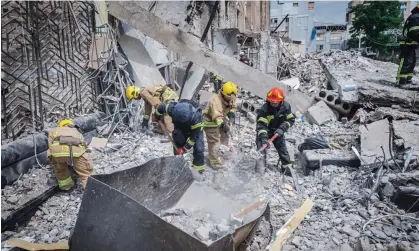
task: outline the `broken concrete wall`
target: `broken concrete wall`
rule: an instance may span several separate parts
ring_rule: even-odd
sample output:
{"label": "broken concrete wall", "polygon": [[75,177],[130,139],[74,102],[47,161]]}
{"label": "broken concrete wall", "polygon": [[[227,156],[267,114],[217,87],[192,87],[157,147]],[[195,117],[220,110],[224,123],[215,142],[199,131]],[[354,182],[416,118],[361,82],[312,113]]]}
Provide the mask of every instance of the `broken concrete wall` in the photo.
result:
{"label": "broken concrete wall", "polygon": [[213,35],[212,39],[213,51],[217,53],[223,54],[232,57],[239,54],[238,42],[237,37],[239,30],[236,28],[232,28],[228,29],[216,29],[212,31]]}
{"label": "broken concrete wall", "polygon": [[285,86],[275,79],[268,76],[259,71],[248,66],[230,57],[212,52],[196,38],[184,32],[171,24],[168,24],[161,19],[145,10],[130,2],[109,2],[109,9],[111,14],[125,22],[139,29],[145,34],[162,43],[172,50],[182,55],[189,60],[212,72],[220,75],[234,82],[254,94],[260,97],[264,97],[269,89],[276,86],[282,87],[288,101],[292,106],[294,110],[298,110],[303,112],[311,105],[311,100],[301,92],[287,90]]}
{"label": "broken concrete wall", "polygon": [[265,31],[260,33],[261,34],[260,41],[260,52],[259,69],[266,74],[274,78],[278,77],[277,76],[277,69],[279,62],[279,43],[275,38],[270,36],[270,32],[269,31]]}

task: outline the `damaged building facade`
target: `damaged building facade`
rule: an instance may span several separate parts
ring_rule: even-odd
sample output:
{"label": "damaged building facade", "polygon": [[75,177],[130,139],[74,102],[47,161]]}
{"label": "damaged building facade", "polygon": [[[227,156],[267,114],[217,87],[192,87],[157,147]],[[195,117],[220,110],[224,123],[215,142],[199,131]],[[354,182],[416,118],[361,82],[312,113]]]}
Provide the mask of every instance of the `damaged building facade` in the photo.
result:
{"label": "damaged building facade", "polygon": [[[2,50],[2,250],[28,249],[101,250],[134,250],[142,246],[146,250],[272,250],[408,251],[419,249],[419,197],[418,193],[419,167],[419,119],[418,90],[404,90],[393,87],[398,65],[362,57],[359,52],[335,50],[304,54],[291,42],[281,38],[282,26],[272,33],[282,20],[273,20],[269,1],[226,1],[212,2],[178,1],[126,2],[2,2],[2,44],[7,45]],[[184,98],[199,101],[202,107],[213,95],[209,75],[210,71],[246,90],[238,93],[236,119],[232,127],[229,145],[221,147],[220,155],[227,161],[220,171],[208,167],[202,175],[191,167],[192,156],[189,152],[181,156],[174,156],[171,138],[140,127],[144,116],[144,100],[127,101],[125,90],[131,85],[169,84]],[[86,140],[94,171],[84,191],[78,186],[66,193],[60,191],[47,156],[47,132],[65,117],[70,117]],[[255,149],[257,112],[265,102],[266,93],[273,87],[281,87],[296,121],[283,136],[294,166],[282,174],[276,149],[271,145],[264,157]],[[254,64],[253,68],[238,61],[239,51],[244,51]],[[326,34],[340,31],[340,27],[318,26]],[[301,27],[301,32],[310,36],[312,30]],[[303,8],[316,8],[309,2],[305,2]],[[96,238],[111,233],[112,238]],[[415,72],[412,82],[419,83]],[[266,165],[260,167],[262,156]]]}

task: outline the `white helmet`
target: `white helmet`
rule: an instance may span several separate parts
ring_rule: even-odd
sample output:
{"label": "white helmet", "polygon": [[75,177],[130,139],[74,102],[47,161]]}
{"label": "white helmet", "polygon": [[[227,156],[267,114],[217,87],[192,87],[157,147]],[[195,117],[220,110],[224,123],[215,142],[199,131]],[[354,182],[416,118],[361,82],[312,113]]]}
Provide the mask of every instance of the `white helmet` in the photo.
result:
{"label": "white helmet", "polygon": [[246,55],[245,54],[242,50],[240,53],[240,56]]}

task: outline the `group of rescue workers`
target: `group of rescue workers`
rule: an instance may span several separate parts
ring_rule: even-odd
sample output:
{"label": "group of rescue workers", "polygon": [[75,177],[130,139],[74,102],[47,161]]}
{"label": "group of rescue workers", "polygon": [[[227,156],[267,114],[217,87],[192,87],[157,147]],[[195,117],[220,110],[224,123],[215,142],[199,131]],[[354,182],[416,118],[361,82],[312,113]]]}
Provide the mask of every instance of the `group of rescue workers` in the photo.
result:
{"label": "group of rescue workers", "polygon": [[[203,111],[198,104],[191,100],[179,99],[175,91],[165,85],[151,85],[146,87],[130,86],[126,89],[126,99],[131,100],[138,100],[143,99],[145,104],[144,115],[141,125],[144,130],[149,128],[150,119],[158,124],[152,129],[158,133],[167,133],[172,140],[175,155],[181,155],[193,149],[193,158],[192,167],[200,173],[205,172],[204,155],[204,131],[208,145],[208,160],[213,169],[222,169],[224,161],[220,155],[220,143],[227,146],[232,135],[232,129],[235,122],[235,114],[237,107],[236,101],[238,89],[234,83],[228,81],[222,85],[218,93],[214,94]],[[93,166],[86,153],[87,146],[83,136],[71,120],[65,119],[59,123],[59,127],[51,130],[48,137],[49,151],[48,155],[55,172],[59,187],[63,190],[68,190],[72,188],[74,183],[69,170],[69,166],[73,167],[75,172],[80,178],[84,190],[87,180],[93,170]],[[276,87],[267,92],[266,101],[257,115],[256,138],[256,143],[258,150],[266,143],[269,148],[269,138],[278,135],[273,142],[282,164],[282,170],[292,164],[286,147],[284,134],[294,123],[294,117],[289,104],[284,100],[285,96],[282,90]],[[69,138],[74,140],[67,141],[63,140]],[[69,145],[68,141],[73,143]]]}

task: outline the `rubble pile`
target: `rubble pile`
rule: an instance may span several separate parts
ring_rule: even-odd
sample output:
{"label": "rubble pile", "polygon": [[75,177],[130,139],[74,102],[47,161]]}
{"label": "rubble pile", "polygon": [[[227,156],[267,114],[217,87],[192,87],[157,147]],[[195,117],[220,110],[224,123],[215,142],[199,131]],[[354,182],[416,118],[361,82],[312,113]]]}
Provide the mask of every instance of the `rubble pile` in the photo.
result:
{"label": "rubble pile", "polygon": [[3,217],[7,216],[10,212],[16,210],[24,204],[35,198],[43,193],[51,187],[53,186],[48,183],[49,178],[55,176],[48,167],[44,168],[33,168],[27,173],[23,175],[15,182],[10,186],[6,186],[2,189],[1,204],[2,215]]}
{"label": "rubble pile", "polygon": [[299,90],[305,93],[309,93],[316,92],[320,89],[327,88],[327,79],[319,60],[320,58],[320,54],[307,54],[303,57],[291,58],[287,58],[288,64],[289,64],[288,68],[290,72],[291,77],[297,77],[300,79],[301,83]]}

